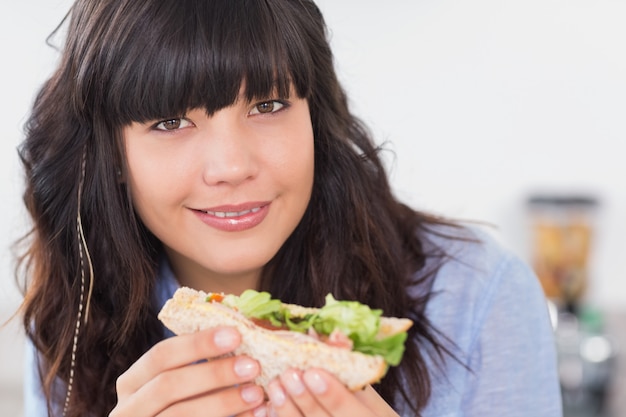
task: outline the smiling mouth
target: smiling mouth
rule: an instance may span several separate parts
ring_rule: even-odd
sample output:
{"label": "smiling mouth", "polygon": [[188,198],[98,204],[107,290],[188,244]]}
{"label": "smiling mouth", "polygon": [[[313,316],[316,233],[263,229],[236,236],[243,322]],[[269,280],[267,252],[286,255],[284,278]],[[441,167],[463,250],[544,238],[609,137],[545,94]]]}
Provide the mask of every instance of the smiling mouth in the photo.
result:
{"label": "smiling mouth", "polygon": [[199,211],[216,217],[223,218],[231,218],[244,216],[250,214],[258,213],[261,209],[261,207],[256,207],[248,210],[238,211],[220,211],[198,210]]}
{"label": "smiling mouth", "polygon": [[227,205],[217,206],[205,209],[192,209],[201,221],[207,225],[219,230],[227,232],[241,232],[255,227],[264,221],[270,210],[271,202],[252,202],[236,205]]}

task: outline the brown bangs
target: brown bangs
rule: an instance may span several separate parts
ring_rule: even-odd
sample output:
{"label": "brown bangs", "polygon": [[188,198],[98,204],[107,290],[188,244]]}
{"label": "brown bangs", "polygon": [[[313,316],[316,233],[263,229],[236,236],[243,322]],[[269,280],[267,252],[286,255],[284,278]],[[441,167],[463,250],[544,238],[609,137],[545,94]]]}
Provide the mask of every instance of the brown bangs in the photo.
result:
{"label": "brown bangs", "polygon": [[196,1],[164,0],[152,2],[125,0],[124,8],[118,5],[108,21],[90,27],[91,32],[84,35],[101,37],[103,41],[86,43],[105,45],[99,51],[85,51],[78,77],[81,107],[98,113],[95,117],[104,117],[114,126],[121,126],[136,121],[140,122],[185,114],[190,108],[204,108],[209,115],[236,102],[243,84],[245,97],[250,100],[269,97],[276,93],[280,99],[288,97],[291,84],[297,96],[308,98],[313,81],[313,63],[307,40],[289,3],[258,0],[232,0]]}

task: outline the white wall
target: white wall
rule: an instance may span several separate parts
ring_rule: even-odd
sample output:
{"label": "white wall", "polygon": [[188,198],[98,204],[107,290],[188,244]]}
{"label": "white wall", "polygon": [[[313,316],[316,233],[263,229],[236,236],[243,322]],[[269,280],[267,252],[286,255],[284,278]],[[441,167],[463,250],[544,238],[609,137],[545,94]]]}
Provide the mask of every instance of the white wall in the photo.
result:
{"label": "white wall", "polygon": [[[626,309],[626,257],[622,255],[626,233],[626,33],[626,3],[618,0],[474,0],[392,0],[384,2],[369,0],[319,0],[331,30],[340,75],[351,95],[354,111],[368,123],[379,140],[388,140],[397,157],[390,163],[393,182],[399,195],[413,205],[450,216],[490,221],[499,227],[501,240],[527,257],[523,202],[529,190],[588,191],[599,195],[603,205],[596,222],[598,229],[592,269],[591,301],[612,308]],[[0,157],[0,321],[16,306],[19,298],[13,282],[13,262],[8,247],[25,229],[21,204],[21,176],[15,148],[22,139],[22,127],[36,89],[51,70],[56,54],[43,42],[69,8],[70,0],[0,1],[4,12],[0,15],[0,44],[2,55],[0,69],[0,112],[3,130]]]}
{"label": "white wall", "polygon": [[14,263],[11,246],[26,230],[26,222],[21,198],[23,179],[16,149],[23,137],[23,127],[34,97],[40,85],[52,70],[57,54],[45,42],[46,38],[54,29],[65,14],[70,4],[70,0],[46,0],[18,1],[0,0],[3,11],[0,15],[0,52],[0,116],[3,122],[0,144],[0,220],[0,306],[16,302],[18,293],[14,284],[13,275]]}
{"label": "white wall", "polygon": [[56,26],[69,7],[69,0],[34,0],[22,1],[0,0],[1,11],[0,16],[0,116],[2,128],[0,138],[0,232],[0,415],[20,417],[21,413],[20,389],[22,377],[23,335],[19,326],[19,317],[6,326],[2,326],[18,307],[20,298],[14,279],[14,263],[11,246],[27,229],[21,201],[22,179],[16,148],[22,139],[22,129],[36,90],[50,72],[56,55],[45,43],[45,39]]}
{"label": "white wall", "polygon": [[526,218],[523,208],[526,196],[532,191],[591,192],[603,201],[596,220],[597,230],[591,268],[590,301],[609,308],[626,309],[626,257],[622,254],[626,232],[626,23],[626,3],[618,0],[470,0],[392,0],[383,3],[371,0],[319,0],[331,30],[341,78],[351,93],[355,111],[369,124],[379,140],[388,140],[397,157],[390,163],[392,178],[399,195],[416,206],[452,216],[496,223],[502,240],[526,258],[529,254]]}

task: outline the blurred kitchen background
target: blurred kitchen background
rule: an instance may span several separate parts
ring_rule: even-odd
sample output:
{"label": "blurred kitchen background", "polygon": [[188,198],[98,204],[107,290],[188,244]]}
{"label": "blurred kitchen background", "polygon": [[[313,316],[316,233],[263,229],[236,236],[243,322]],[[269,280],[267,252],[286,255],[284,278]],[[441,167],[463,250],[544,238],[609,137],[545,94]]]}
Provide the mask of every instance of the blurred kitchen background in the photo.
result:
{"label": "blurred kitchen background", "polygon": [[[386,141],[386,159],[398,197],[418,208],[455,218],[488,222],[494,235],[534,266],[550,301],[558,347],[566,416],[626,417],[626,259],[624,255],[626,228],[626,2],[615,0],[476,0],[390,0],[318,0],[330,28],[339,74],[351,97],[354,112],[364,120],[381,143]],[[11,246],[28,228],[21,205],[22,178],[16,148],[22,138],[22,128],[37,88],[51,72],[57,53],[44,42],[70,8],[71,0],[0,0],[3,7],[0,23],[2,62],[0,69],[0,112],[3,130],[0,155],[0,323],[9,319],[21,301],[13,276],[14,261]],[[0,416],[20,417],[23,344],[18,317],[0,330]]]}

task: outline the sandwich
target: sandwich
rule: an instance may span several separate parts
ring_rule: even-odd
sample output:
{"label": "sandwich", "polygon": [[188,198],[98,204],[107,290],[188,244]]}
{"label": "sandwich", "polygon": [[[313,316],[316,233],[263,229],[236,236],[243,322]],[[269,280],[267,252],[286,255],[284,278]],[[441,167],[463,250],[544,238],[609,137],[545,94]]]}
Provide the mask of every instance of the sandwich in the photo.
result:
{"label": "sandwich", "polygon": [[204,292],[182,287],[164,305],[158,316],[165,326],[177,335],[190,333],[217,326],[233,326],[241,335],[241,344],[232,354],[244,354],[259,361],[261,373],[254,382],[264,387],[272,380],[288,369],[293,368],[304,370],[311,368],[321,368],[334,375],[349,389],[354,391],[381,380],[389,366],[399,365],[403,354],[407,331],[413,322],[405,318],[383,317],[382,312],[355,301],[338,301],[330,294],[326,296],[326,304],[320,308],[312,308],[283,303],[279,300],[271,298],[270,293],[246,290],[239,296]]}

